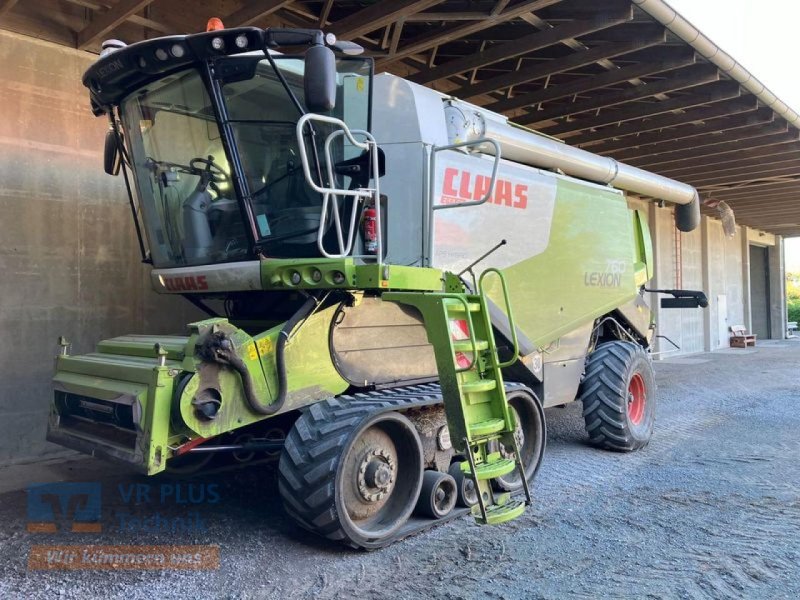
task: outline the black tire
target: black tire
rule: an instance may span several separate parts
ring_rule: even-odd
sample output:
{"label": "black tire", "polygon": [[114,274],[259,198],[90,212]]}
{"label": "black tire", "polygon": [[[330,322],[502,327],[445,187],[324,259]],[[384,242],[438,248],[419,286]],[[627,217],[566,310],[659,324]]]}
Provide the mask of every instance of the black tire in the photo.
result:
{"label": "black tire", "polygon": [[[420,439],[412,423],[399,412],[372,413],[374,406],[345,402],[335,399],[314,404],[298,418],[288,435],[279,463],[279,489],[286,511],[300,526],[329,539],[341,542],[355,548],[372,549],[384,546],[392,542],[398,530],[404,525],[416,504],[423,478],[423,457]],[[383,461],[388,467],[379,466],[383,476],[387,467],[391,470],[392,481],[379,496],[371,488],[361,491],[363,473],[355,466]],[[392,459],[374,455],[370,445],[391,440],[394,445],[388,452]],[[368,443],[361,436],[369,436]],[[379,476],[373,473],[376,482]]]}
{"label": "black tire", "polygon": [[[518,423],[515,434],[528,481],[532,482],[541,464],[545,449],[546,441],[546,429],[544,413],[540,403],[531,393],[521,390],[507,392],[507,400],[510,407],[514,412]],[[519,472],[516,468],[510,473],[502,477],[493,480],[496,487],[502,490],[513,492],[522,488],[522,483]],[[504,456],[513,457],[513,451],[500,443],[500,451]]]}
{"label": "black tire", "polygon": [[656,408],[656,386],[650,359],[643,347],[631,342],[615,341],[599,345],[587,359],[585,376],[581,386],[580,397],[583,404],[583,414],[590,444],[606,449],[625,452],[641,449],[649,443],[654,427]]}
{"label": "black tire", "polygon": [[441,519],[447,516],[455,506],[458,498],[457,484],[454,478],[447,473],[430,470],[424,472],[422,485],[415,509],[416,514],[436,519]]}
{"label": "black tire", "polygon": [[465,475],[461,468],[460,462],[455,462],[450,467],[448,472],[455,481],[457,489],[457,497],[456,502],[459,507],[470,508],[478,503],[478,499],[473,480]]}

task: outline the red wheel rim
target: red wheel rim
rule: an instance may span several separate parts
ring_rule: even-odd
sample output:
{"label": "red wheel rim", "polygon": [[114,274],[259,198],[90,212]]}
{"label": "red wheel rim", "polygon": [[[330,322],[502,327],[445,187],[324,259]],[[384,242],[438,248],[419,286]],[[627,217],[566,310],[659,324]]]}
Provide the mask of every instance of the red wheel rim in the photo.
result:
{"label": "red wheel rim", "polygon": [[635,373],[630,380],[628,388],[628,414],[630,422],[637,426],[642,422],[644,415],[646,403],[646,394],[644,381],[640,373]]}

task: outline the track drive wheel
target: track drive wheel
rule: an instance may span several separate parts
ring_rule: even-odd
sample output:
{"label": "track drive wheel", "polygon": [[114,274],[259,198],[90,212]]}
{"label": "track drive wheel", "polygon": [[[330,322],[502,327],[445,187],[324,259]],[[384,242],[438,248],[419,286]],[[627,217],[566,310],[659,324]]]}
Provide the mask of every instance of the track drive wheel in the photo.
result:
{"label": "track drive wheel", "polygon": [[458,495],[456,480],[449,474],[432,470],[424,471],[422,486],[416,505],[416,512],[421,515],[437,519],[441,519],[448,515],[455,506]]}
{"label": "track drive wheel", "polygon": [[[541,464],[545,449],[546,439],[546,430],[544,412],[538,400],[527,391],[520,390],[507,392],[507,400],[516,421],[516,426],[513,434],[523,462],[527,480],[532,482]],[[502,490],[513,492],[522,488],[522,483],[519,471],[516,469],[508,474],[494,480],[495,485]],[[501,454],[509,458],[514,458],[513,448],[508,448],[501,441],[500,446]]]}
{"label": "track drive wheel", "polygon": [[591,444],[602,448],[619,451],[632,451],[642,448],[649,443],[654,427],[656,407],[656,386],[651,362],[643,347],[631,342],[614,341],[599,345],[587,360],[585,377],[581,385],[580,396],[584,408],[583,413]]}
{"label": "track drive wheel", "polygon": [[356,407],[348,408],[334,400],[317,403],[302,414],[289,433],[279,464],[279,490],[287,513],[301,526],[313,532],[356,548],[375,549],[391,543],[399,529],[405,524],[415,506],[423,479],[423,455],[420,439],[412,423],[399,412],[386,412],[370,415],[370,408],[364,407],[361,415]]}

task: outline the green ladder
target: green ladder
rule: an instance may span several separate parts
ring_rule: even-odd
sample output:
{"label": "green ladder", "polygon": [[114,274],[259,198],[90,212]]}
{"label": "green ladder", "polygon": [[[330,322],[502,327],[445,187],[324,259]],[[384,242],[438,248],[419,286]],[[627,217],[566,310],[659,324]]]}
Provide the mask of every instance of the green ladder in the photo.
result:
{"label": "green ladder", "polygon": [[[460,291],[446,292],[386,292],[382,299],[416,307],[423,315],[429,342],[433,345],[450,435],[454,448],[468,459],[461,464],[462,471],[474,481],[478,501],[472,510],[478,524],[499,524],[520,516],[531,502],[531,495],[514,433],[516,425],[514,414],[508,407],[501,370],[516,362],[519,350],[505,279],[499,270],[491,268],[482,273],[477,283],[477,294],[470,293],[455,275],[446,274],[447,288]],[[483,287],[484,279],[490,274],[496,274],[500,280],[514,345],[512,359],[500,362]],[[526,500],[512,499],[510,493],[495,493],[490,482],[515,470],[519,472]],[[500,445],[512,450],[513,458],[501,455]]]}

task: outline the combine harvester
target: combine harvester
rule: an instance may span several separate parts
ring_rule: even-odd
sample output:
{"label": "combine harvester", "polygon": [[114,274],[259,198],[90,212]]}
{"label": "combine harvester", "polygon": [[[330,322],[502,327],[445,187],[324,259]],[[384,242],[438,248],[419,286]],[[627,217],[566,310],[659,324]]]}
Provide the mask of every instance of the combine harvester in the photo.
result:
{"label": "combine harvester", "polygon": [[[105,171],[125,176],[144,262],[152,263],[152,284],[157,292],[182,295],[211,317],[188,325],[186,337],[130,335],[99,342],[95,353],[69,356],[67,340],[57,361],[48,440],[89,454],[124,463],[151,476],[168,469],[200,469],[219,454],[241,460],[269,456],[279,461],[279,491],[288,514],[304,528],[354,547],[375,548],[469,511],[480,524],[500,523],[519,516],[531,500],[530,487],[546,447],[543,408],[581,400],[591,443],[624,452],[644,447],[653,431],[657,395],[648,353],[655,329],[643,292],[654,266],[646,216],[629,208],[623,190],[676,204],[676,227],[687,232],[699,222],[698,196],[692,187],[573,148],[509,123],[506,118],[388,74],[373,77],[371,60],[354,56],[361,48],[318,31],[213,27],[206,33],[150,39],[130,46],[111,42],[84,77],[95,114],[111,121],[105,149]],[[702,293],[673,290],[665,305],[698,306],[705,302]]]}

